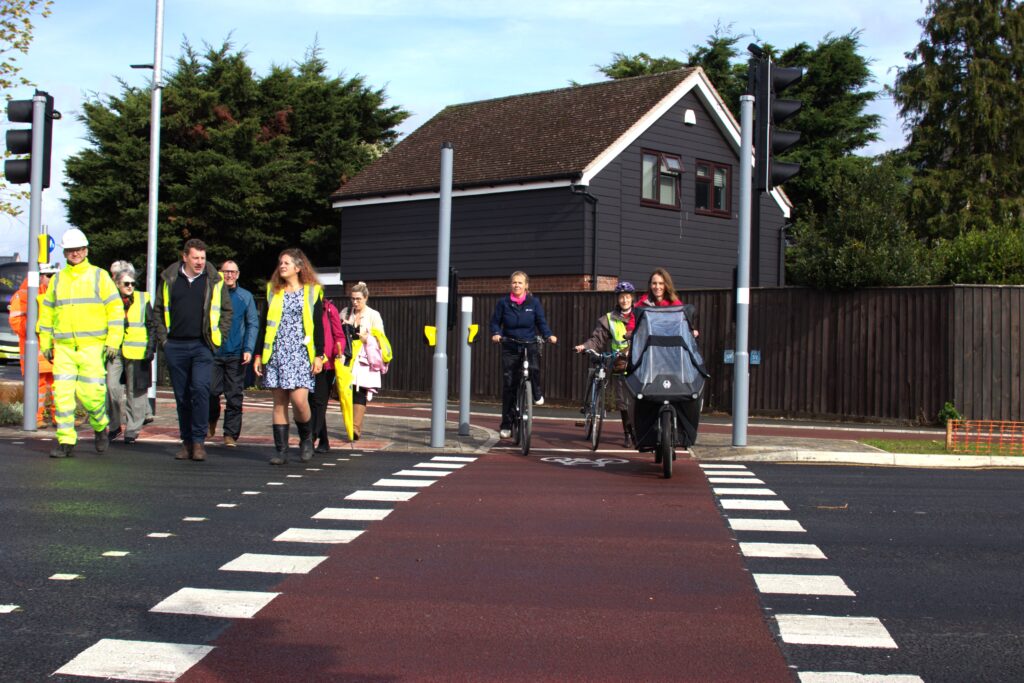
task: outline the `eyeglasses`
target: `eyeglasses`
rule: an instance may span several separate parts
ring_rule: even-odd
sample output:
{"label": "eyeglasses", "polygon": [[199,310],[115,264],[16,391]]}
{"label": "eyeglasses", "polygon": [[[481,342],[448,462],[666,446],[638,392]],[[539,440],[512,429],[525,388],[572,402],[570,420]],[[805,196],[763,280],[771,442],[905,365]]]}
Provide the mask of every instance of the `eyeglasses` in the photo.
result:
{"label": "eyeglasses", "polygon": [[222,270],[221,273],[226,276],[227,275],[233,275],[237,276],[239,274],[239,270]]}
{"label": "eyeglasses", "polygon": [[132,281],[123,281],[120,283],[124,286],[130,287],[134,287],[136,282]]}

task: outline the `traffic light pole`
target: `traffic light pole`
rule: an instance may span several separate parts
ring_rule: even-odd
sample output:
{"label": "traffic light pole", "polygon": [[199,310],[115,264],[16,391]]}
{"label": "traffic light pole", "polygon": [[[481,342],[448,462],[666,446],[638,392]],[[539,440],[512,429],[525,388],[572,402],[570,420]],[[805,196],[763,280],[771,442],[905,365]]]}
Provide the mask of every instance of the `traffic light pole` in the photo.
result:
{"label": "traffic light pole", "polygon": [[46,124],[47,98],[45,94],[36,94],[32,100],[32,130],[30,184],[28,271],[27,275],[28,287],[25,354],[24,358],[25,378],[23,397],[23,431],[37,431],[36,415],[38,407],[39,349],[38,339],[35,333],[38,319],[39,257],[39,237],[41,224],[41,205],[43,185],[45,138],[41,132]]}
{"label": "traffic light pole", "polygon": [[441,149],[440,195],[436,301],[436,340],[433,357],[433,373],[430,448],[443,448],[445,444],[445,425],[447,406],[447,388],[448,380],[447,357],[448,310],[449,302],[449,275],[453,162],[453,148],[450,142],[444,142]]}
{"label": "traffic light pole", "polygon": [[735,294],[736,308],[736,338],[734,356],[734,379],[732,419],[733,423],[732,446],[747,446],[747,430],[749,403],[749,368],[748,329],[750,298],[751,236],[753,110],[754,97],[748,94],[740,97],[741,129],[739,207],[737,282]]}

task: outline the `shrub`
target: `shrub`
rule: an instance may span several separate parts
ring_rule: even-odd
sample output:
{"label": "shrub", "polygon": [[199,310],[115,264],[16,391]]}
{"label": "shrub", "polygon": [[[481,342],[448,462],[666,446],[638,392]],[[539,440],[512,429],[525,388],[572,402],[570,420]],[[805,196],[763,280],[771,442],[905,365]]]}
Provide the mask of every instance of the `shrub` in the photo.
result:
{"label": "shrub", "polygon": [[950,420],[958,420],[962,419],[962,416],[951,401],[947,401],[940,410],[937,417],[940,424],[944,426]]}

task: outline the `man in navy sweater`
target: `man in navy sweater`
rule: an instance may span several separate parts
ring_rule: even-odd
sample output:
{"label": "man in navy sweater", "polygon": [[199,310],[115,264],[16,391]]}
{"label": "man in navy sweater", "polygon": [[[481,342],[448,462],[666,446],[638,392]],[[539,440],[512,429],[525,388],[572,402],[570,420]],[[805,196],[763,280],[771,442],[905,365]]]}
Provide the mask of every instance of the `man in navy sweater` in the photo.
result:
{"label": "man in navy sweater", "polygon": [[236,262],[228,260],[221,265],[220,272],[230,297],[233,314],[230,332],[214,354],[210,390],[209,419],[209,436],[214,437],[221,411],[219,397],[223,393],[225,401],[223,430],[224,446],[235,447],[241,432],[244,383],[246,367],[252,360],[259,326],[258,314],[253,295],[247,290],[238,286],[239,268]]}

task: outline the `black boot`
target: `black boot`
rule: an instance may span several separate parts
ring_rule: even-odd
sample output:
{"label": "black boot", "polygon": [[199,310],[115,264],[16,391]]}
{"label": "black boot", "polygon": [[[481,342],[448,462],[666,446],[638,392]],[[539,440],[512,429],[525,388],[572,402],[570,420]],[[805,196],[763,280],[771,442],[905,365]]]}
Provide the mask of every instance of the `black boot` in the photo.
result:
{"label": "black boot", "polygon": [[629,421],[629,416],[627,411],[620,411],[624,435],[624,441],[623,445],[625,448],[629,448],[635,444],[635,438],[632,431],[632,427]]}
{"label": "black boot", "polygon": [[110,440],[109,432],[108,428],[106,428],[94,432],[94,446],[97,453],[102,454],[108,449]]}
{"label": "black boot", "polygon": [[74,444],[62,444],[58,443],[49,453],[49,457],[54,458],[59,458],[74,457],[73,448],[74,450]]}
{"label": "black boot", "polygon": [[273,424],[272,426],[276,452],[276,455],[270,459],[270,465],[284,465],[287,459],[287,455],[289,434],[289,424]]}
{"label": "black boot", "polygon": [[295,424],[297,428],[300,442],[300,457],[303,462],[308,462],[312,458],[314,449],[312,435],[312,421],[300,422],[296,420]]}

